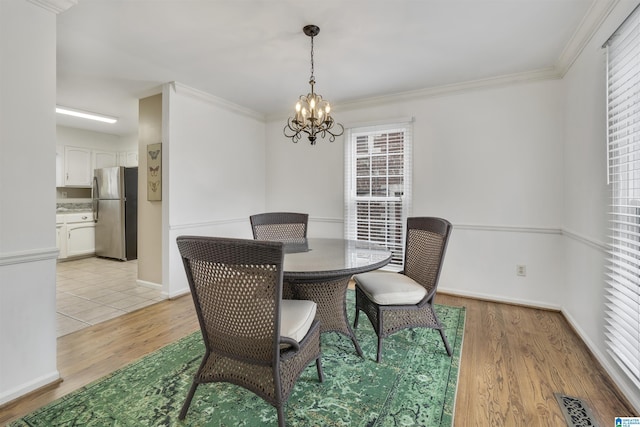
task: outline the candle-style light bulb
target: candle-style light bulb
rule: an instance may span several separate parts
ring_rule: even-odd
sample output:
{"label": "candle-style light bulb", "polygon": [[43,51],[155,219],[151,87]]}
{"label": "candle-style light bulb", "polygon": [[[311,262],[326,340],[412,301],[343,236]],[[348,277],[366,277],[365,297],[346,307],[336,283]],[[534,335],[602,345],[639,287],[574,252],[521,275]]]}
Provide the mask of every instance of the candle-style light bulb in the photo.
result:
{"label": "candle-style light bulb", "polygon": [[300,114],[301,106],[300,102],[297,102],[295,108],[296,112],[295,117],[295,121],[300,122],[301,122],[301,116]]}

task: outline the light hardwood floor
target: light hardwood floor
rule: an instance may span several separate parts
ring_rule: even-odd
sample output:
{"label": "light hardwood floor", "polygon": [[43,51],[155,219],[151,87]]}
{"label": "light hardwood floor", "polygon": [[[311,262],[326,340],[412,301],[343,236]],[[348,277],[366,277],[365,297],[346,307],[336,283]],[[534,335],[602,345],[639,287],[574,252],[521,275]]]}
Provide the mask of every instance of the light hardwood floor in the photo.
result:
{"label": "light hardwood floor", "polygon": [[[566,426],[565,421],[553,394],[557,392],[585,399],[601,426],[613,425],[614,416],[636,416],[560,313],[548,311],[439,294],[437,303],[467,307],[467,314],[455,413],[455,426]],[[62,337],[58,338],[58,367],[64,381],[58,385],[31,394],[0,408],[0,424],[6,423],[46,404],[198,329],[197,321],[190,296],[185,296],[172,301],[165,301]]]}

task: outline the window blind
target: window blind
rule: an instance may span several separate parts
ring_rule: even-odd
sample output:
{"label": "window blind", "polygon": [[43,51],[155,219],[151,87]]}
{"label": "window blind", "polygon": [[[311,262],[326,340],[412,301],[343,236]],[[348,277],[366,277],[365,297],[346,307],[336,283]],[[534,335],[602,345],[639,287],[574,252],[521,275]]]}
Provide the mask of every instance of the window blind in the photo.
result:
{"label": "window blind", "polygon": [[609,223],[610,237],[606,274],[605,335],[609,354],[636,384],[640,388],[640,14],[637,8],[607,42],[607,88],[608,178],[610,193]]}
{"label": "window blind", "polygon": [[411,203],[411,143],[412,131],[410,122],[348,129],[345,147],[345,234],[346,238],[378,243],[390,249],[393,255],[390,265],[399,270],[403,262],[405,224]]}

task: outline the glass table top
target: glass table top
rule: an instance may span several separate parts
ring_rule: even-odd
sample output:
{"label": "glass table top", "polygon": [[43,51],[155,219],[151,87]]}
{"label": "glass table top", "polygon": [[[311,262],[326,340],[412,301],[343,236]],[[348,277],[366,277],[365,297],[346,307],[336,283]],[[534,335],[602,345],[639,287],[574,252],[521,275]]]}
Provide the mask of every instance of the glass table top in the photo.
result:
{"label": "glass table top", "polygon": [[284,278],[325,277],[354,274],[379,268],[387,264],[391,259],[391,252],[382,246],[367,242],[353,240],[322,238],[309,238],[285,242]]}

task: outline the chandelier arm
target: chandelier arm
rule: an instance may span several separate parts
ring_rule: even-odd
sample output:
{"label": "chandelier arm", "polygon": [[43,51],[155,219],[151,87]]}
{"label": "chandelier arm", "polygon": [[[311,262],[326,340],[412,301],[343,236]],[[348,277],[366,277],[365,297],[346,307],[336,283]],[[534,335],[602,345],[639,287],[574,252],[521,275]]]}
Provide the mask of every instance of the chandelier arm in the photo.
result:
{"label": "chandelier arm", "polygon": [[[294,122],[295,128],[292,124],[292,120],[293,119],[289,118],[283,130],[284,135],[289,138],[292,138],[293,143],[297,143],[301,138],[301,129],[298,129],[298,127]],[[288,132],[289,129],[292,133],[290,135]]]}
{"label": "chandelier arm", "polygon": [[339,136],[343,135],[344,131],[344,126],[342,124],[338,123],[336,123],[339,127],[340,125],[340,129],[339,133],[337,133],[331,132],[331,134],[335,136]]}

